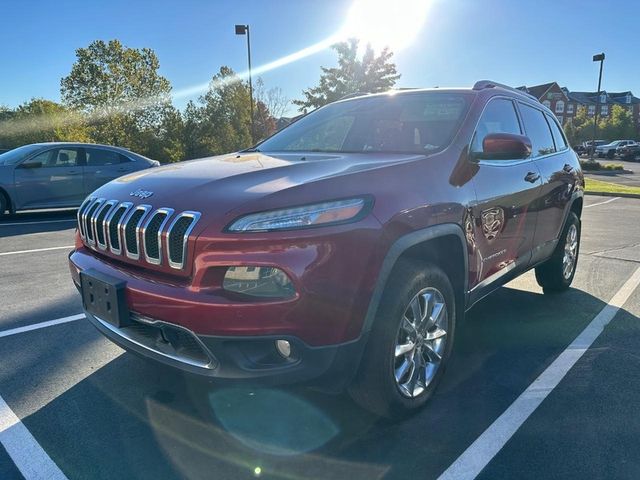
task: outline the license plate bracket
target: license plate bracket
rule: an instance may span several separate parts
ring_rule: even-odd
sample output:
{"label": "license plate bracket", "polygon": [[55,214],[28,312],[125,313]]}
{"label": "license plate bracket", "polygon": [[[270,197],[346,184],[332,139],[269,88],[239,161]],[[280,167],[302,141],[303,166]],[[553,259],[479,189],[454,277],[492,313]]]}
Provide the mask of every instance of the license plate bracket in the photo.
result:
{"label": "license plate bracket", "polygon": [[80,273],[81,287],[83,305],[86,311],[104,321],[105,321],[118,328],[126,327],[131,324],[130,316],[128,311],[125,293],[126,282],[94,270],[90,269]]}

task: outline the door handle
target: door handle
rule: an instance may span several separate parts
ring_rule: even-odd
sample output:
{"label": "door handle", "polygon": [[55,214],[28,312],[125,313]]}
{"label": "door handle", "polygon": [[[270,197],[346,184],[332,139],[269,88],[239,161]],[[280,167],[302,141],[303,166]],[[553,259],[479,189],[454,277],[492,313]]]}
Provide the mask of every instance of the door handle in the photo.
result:
{"label": "door handle", "polygon": [[71,175],[78,175],[82,172],[75,170],[70,170],[66,172],[68,173],[66,174]]}
{"label": "door handle", "polygon": [[571,173],[574,170],[572,166],[568,164],[565,164],[563,168],[563,171],[567,173]]}
{"label": "door handle", "polygon": [[130,172],[131,170],[132,169],[124,168],[118,168],[117,171],[120,172]]}
{"label": "door handle", "polygon": [[526,176],[524,178],[527,182],[534,183],[538,180],[539,180],[540,176],[538,173],[532,172],[528,172]]}

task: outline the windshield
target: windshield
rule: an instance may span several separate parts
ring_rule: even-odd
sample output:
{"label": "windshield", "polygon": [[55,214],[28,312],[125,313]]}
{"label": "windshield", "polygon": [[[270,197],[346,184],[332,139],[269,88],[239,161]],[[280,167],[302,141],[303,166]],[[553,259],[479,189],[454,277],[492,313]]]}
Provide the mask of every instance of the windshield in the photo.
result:
{"label": "windshield", "polygon": [[4,153],[0,155],[0,165],[12,165],[16,163],[22,159],[26,156],[36,151],[42,147],[39,145],[24,145],[26,146],[19,147]]}
{"label": "windshield", "polygon": [[258,149],[265,152],[288,151],[303,151],[349,153],[431,153],[443,149],[449,144],[468,108],[470,95],[462,93],[432,92],[415,92],[417,93],[392,94],[335,103],[315,111],[260,144]]}

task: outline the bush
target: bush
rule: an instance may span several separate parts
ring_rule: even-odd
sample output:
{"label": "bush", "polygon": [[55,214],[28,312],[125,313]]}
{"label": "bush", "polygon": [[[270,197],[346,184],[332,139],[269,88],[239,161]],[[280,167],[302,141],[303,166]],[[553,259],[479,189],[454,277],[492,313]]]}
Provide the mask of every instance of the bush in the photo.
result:
{"label": "bush", "polygon": [[587,160],[581,160],[580,163],[583,171],[596,171],[600,170],[611,171],[623,171],[624,169],[623,165],[619,164],[610,164],[602,165],[600,162]]}

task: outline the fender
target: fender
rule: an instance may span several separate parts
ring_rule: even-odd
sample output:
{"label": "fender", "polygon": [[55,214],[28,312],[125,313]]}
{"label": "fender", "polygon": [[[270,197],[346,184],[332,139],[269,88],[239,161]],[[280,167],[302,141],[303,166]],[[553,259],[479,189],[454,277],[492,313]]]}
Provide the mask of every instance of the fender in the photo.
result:
{"label": "fender", "polygon": [[412,232],[397,239],[388,250],[382,265],[369,305],[362,328],[362,334],[369,332],[371,330],[382,296],[383,292],[393,268],[402,254],[410,248],[423,242],[450,235],[455,235],[460,241],[463,253],[464,267],[464,296],[460,301],[463,313],[467,303],[468,291],[468,259],[467,242],[461,227],[457,224],[453,223],[445,223],[432,226]]}

